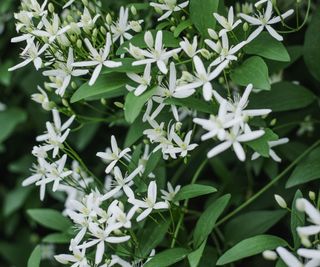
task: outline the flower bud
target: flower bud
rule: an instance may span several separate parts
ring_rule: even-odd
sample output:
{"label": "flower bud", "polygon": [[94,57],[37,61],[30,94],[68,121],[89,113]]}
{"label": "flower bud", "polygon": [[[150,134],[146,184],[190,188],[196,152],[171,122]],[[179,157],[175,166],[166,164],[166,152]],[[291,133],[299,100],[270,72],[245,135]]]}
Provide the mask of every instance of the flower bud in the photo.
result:
{"label": "flower bud", "polygon": [[243,29],[245,32],[248,31],[249,27],[248,23],[246,21],[243,25]]}
{"label": "flower bud", "polygon": [[106,27],[101,26],[100,28],[100,32],[104,35],[108,34],[107,33],[106,29],[104,28]]}
{"label": "flower bud", "polygon": [[154,7],[156,13],[160,15],[164,14],[163,13],[162,9],[158,8],[159,7]]}
{"label": "flower bud", "polygon": [[149,48],[153,47],[154,43],[154,40],[151,32],[149,31],[147,31],[144,36],[144,40],[147,45]]}
{"label": "flower bud", "polygon": [[179,55],[177,53],[173,53],[173,57],[175,60],[179,60]]}
{"label": "flower bud", "polygon": [[62,99],[62,103],[65,107],[69,107],[69,104],[67,100],[66,99]]}
{"label": "flower bud", "polygon": [[262,253],[263,257],[267,260],[271,260],[273,261],[277,259],[278,257],[276,253],[276,252],[269,250],[267,250]]}
{"label": "flower bud", "polygon": [[218,40],[219,38],[219,37],[215,30],[211,29],[208,29],[208,33],[211,38],[215,40]]}
{"label": "flower bud", "polygon": [[176,28],[175,26],[171,26],[170,29],[171,32],[174,32]]}
{"label": "flower bud", "polygon": [[120,102],[114,102],[114,105],[119,108],[122,109],[124,108],[124,104]]}
{"label": "flower bud", "polygon": [[311,201],[315,201],[316,197],[316,196],[315,192],[311,191],[309,191],[309,197]]}
{"label": "flower bud", "polygon": [[184,71],[183,70],[181,80],[185,81],[190,83],[193,82],[193,78],[192,74],[188,73],[190,72]]}
{"label": "flower bud", "polygon": [[201,55],[208,60],[209,59],[211,58],[211,54],[208,50],[203,48],[203,49],[200,50]]}
{"label": "flower bud", "polygon": [[132,5],[130,9],[130,10],[133,16],[134,14],[134,16],[137,15],[137,11],[134,5]]}
{"label": "flower bud", "polygon": [[54,13],[54,11],[55,9],[53,4],[51,3],[48,4],[48,9],[50,13]]}
{"label": "flower bud", "polygon": [[109,12],[106,17],[106,21],[108,25],[111,25],[113,21],[112,18],[112,17]]}
{"label": "flower bud", "polygon": [[277,203],[280,207],[285,209],[286,207],[287,209],[287,204],[285,200],[279,195],[275,194],[274,197]]}
{"label": "flower bud", "polygon": [[82,41],[81,39],[80,39],[78,39],[76,44],[79,49],[82,48],[82,44],[83,46]]}
{"label": "flower bud", "polygon": [[75,89],[73,90],[77,89],[78,86],[77,86],[76,82],[72,81],[71,84],[72,89]]}
{"label": "flower bud", "polygon": [[277,122],[277,119],[275,118],[271,120],[270,125],[271,126],[275,126]]}

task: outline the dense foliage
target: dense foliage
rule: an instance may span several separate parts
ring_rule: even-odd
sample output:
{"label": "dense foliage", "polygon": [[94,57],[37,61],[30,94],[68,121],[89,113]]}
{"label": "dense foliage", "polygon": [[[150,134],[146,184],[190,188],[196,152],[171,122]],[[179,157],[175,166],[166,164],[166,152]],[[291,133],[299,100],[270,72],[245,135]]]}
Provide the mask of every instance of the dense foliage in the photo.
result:
{"label": "dense foliage", "polygon": [[307,0],[274,1],[170,0],[146,1],[72,0],[68,1],[2,0],[0,4],[0,83],[2,88],[0,107],[0,143],[2,182],[0,186],[1,216],[0,263],[5,266],[61,266],[84,267],[139,266],[152,267],[179,266],[202,267],[225,266],[320,266],[319,234],[320,230],[320,151],[319,128],[320,42],[320,2]]}

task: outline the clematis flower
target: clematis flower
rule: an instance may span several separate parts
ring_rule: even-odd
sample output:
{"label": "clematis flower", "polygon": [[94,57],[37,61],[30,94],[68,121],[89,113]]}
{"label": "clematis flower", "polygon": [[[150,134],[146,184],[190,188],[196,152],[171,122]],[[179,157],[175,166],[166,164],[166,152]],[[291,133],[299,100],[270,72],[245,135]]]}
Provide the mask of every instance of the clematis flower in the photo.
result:
{"label": "clematis flower", "polygon": [[186,1],[180,4],[177,4],[177,0],[164,0],[163,3],[164,4],[160,4],[152,2],[150,4],[151,7],[157,8],[165,12],[159,19],[158,17],[158,21],[161,21],[168,18],[173,12],[177,12],[187,7],[189,3],[189,1]]}
{"label": "clematis flower", "polygon": [[221,36],[233,30],[242,22],[240,19],[236,21],[234,21],[234,12],[233,7],[230,7],[228,13],[228,18],[226,18],[222,16],[217,13],[214,13],[214,17],[223,28],[219,33],[219,36]]}
{"label": "clematis flower", "polygon": [[202,86],[204,99],[207,101],[210,101],[212,97],[213,91],[211,81],[218,77],[223,70],[228,64],[228,62],[226,61],[220,64],[217,68],[212,71],[208,71],[206,70],[202,61],[197,55],[193,59],[195,68],[196,70],[196,78],[194,82],[189,83],[185,85],[182,85],[177,88],[177,92],[185,90],[191,90]]}
{"label": "clematis flower", "polygon": [[74,254],[62,254],[54,256],[54,257],[59,263],[64,264],[68,264],[72,263],[72,267],[87,267],[89,266],[88,262],[86,258],[86,249],[84,248],[81,250],[76,247],[73,247],[72,249],[72,253]]}
{"label": "clematis flower", "polygon": [[178,48],[168,51],[164,48],[163,43],[163,35],[162,31],[158,31],[155,40],[154,39],[151,32],[147,31],[144,36],[144,40],[148,48],[147,50],[139,49],[141,48],[131,46],[131,48],[127,51],[130,52],[135,51],[135,54],[141,55],[147,59],[141,59],[134,62],[131,64],[134,66],[156,63],[159,69],[163,74],[167,74],[168,71],[167,66],[168,60],[175,54],[180,52],[182,48]]}
{"label": "clematis flower", "polygon": [[272,37],[279,41],[283,41],[283,37],[274,30],[270,25],[272,25],[278,23],[282,20],[288,17],[294,13],[294,10],[292,9],[289,10],[283,14],[272,18],[272,2],[268,0],[266,9],[264,14],[261,14],[260,12],[253,17],[242,13],[238,15],[249,23],[254,26],[258,26],[258,28],[251,33],[246,42],[250,42],[254,39],[265,29],[267,30]]}
{"label": "clematis flower", "polygon": [[148,191],[147,196],[143,201],[132,198],[128,198],[128,202],[139,208],[145,209],[136,219],[138,222],[146,218],[154,209],[158,210],[159,209],[168,209],[169,207],[168,203],[164,202],[157,202],[157,185],[155,181],[151,181],[148,187]]}
{"label": "clematis flower", "polygon": [[[167,182],[167,191],[161,189],[162,196],[161,198],[166,201],[171,202],[172,202],[177,193],[180,191],[181,187],[180,185],[179,185],[174,188],[170,182]],[[175,205],[177,205],[180,203],[178,202],[174,202]]]}
{"label": "clematis flower", "polygon": [[197,36],[194,36],[192,44],[189,41],[185,36],[183,41],[180,42],[180,46],[187,55],[188,57],[192,58],[198,53],[197,49],[198,45]]}
{"label": "clematis flower", "polygon": [[90,30],[93,29],[97,20],[100,16],[100,14],[96,14],[92,19],[92,17],[87,7],[84,7],[84,10],[82,14],[81,15],[80,22],[77,23],[77,26],[84,29],[85,32],[90,33]]}
{"label": "clematis flower", "polygon": [[129,148],[125,148],[124,150],[120,150],[117,144],[116,138],[112,135],[111,138],[111,149],[109,148],[107,148],[106,152],[99,152],[98,151],[97,156],[110,163],[107,167],[105,171],[107,174],[111,172],[111,171],[115,166],[118,161],[123,157],[129,159],[129,155],[126,155],[132,150]]}
{"label": "clematis flower", "polygon": [[113,68],[121,66],[122,64],[121,62],[117,62],[109,60],[108,59],[112,43],[111,42],[111,37],[110,33],[107,33],[105,47],[98,52],[92,45],[88,38],[85,39],[85,43],[90,52],[90,55],[91,61],[87,61],[77,62],[72,64],[73,67],[95,67],[91,78],[88,85],[92,86],[96,81],[101,71],[103,66],[110,67],[108,68]]}
{"label": "clematis flower", "polygon": [[143,76],[133,73],[127,73],[127,75],[130,79],[139,84],[136,88],[132,86],[128,85],[126,85],[126,87],[128,90],[129,91],[134,91],[134,95],[139,96],[145,92],[150,85],[152,77],[151,76],[151,64],[147,64],[145,68]]}

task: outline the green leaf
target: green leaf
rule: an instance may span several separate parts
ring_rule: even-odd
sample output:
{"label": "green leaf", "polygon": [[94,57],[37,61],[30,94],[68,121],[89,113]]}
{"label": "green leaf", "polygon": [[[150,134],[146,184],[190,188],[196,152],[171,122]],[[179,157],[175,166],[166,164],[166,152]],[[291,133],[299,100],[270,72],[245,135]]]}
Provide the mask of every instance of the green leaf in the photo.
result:
{"label": "green leaf", "polygon": [[214,228],[216,222],[226,207],[230,200],[231,196],[231,195],[228,194],[221,197],[215,201],[211,204],[209,206],[202,214],[198,220],[193,234],[194,248],[198,248],[207,237],[212,231]]}
{"label": "green leaf", "polygon": [[164,101],[164,103],[170,105],[174,105],[178,106],[185,107],[201,112],[203,112],[209,114],[213,114],[217,112],[218,110],[218,106],[214,103],[209,102],[211,103],[205,102],[204,104],[204,101],[193,96],[190,97],[182,99],[173,98],[169,98]]}
{"label": "green leaf", "polygon": [[299,163],[293,171],[286,184],[286,188],[290,188],[294,186],[306,183],[320,178],[320,148],[318,147],[309,154],[304,160]]}
{"label": "green leaf", "polygon": [[250,98],[250,102],[248,108],[267,108],[272,109],[273,112],[287,111],[292,110],[303,108],[311,104],[315,99],[315,95],[305,87],[288,82],[278,82],[280,83],[273,84],[271,90],[267,92],[260,92],[256,94],[252,94]]}
{"label": "green leaf", "polygon": [[188,259],[190,266],[191,267],[197,267],[199,264],[203,254],[204,249],[206,245],[207,239],[206,241],[205,239],[199,248],[192,252],[188,255]]}
{"label": "green leaf", "polygon": [[211,186],[204,185],[198,184],[190,184],[181,188],[181,189],[176,195],[174,198],[174,201],[180,201],[182,200],[194,198],[200,196],[217,192],[217,189]]}
{"label": "green leaf", "polygon": [[298,235],[297,231],[297,227],[303,226],[305,222],[305,213],[303,212],[298,211],[298,210],[296,207],[296,200],[303,197],[302,192],[299,190],[297,190],[295,194],[294,200],[293,200],[291,208],[292,209],[291,216],[291,230],[293,238],[295,250],[299,248],[301,244],[301,241],[299,236]]}
{"label": "green leaf", "polygon": [[1,143],[7,139],[12,133],[17,126],[21,123],[25,122],[27,118],[27,114],[22,110],[17,108],[10,108],[0,112],[0,123],[1,127],[0,136],[0,143]]}
{"label": "green leaf", "polygon": [[157,152],[151,154],[149,158],[146,162],[145,169],[143,175],[145,177],[147,177],[157,166],[162,157],[162,153],[161,151],[157,151]]}
{"label": "green leaf", "polygon": [[165,267],[170,266],[182,260],[187,256],[189,252],[187,249],[181,248],[172,248],[161,252],[155,255],[150,261],[145,264],[144,263],[144,267]]}
{"label": "green leaf", "polygon": [[127,122],[132,123],[135,121],[135,120],[139,115],[142,109],[145,104],[154,94],[157,88],[155,87],[150,90],[147,91],[143,94],[139,96],[135,96],[133,92],[130,92],[127,96],[125,100],[125,107],[124,105],[125,113],[125,118]]}
{"label": "green leaf", "polygon": [[25,201],[32,190],[32,188],[30,187],[21,187],[21,185],[15,189],[7,194],[4,200],[3,210],[3,214],[6,218],[7,217],[21,207],[22,207],[25,202]]}
{"label": "green leaf", "polygon": [[273,38],[269,33],[263,32],[259,35],[259,36],[247,45],[244,48],[245,53],[253,55],[256,55],[261,56],[265,58],[277,61],[288,62],[290,61],[290,57],[284,45],[280,42]]}
{"label": "green leaf", "polygon": [[158,224],[152,221],[144,226],[140,233],[138,235],[138,240],[143,240],[143,242],[139,242],[139,244],[137,248],[136,249],[136,254],[142,257],[146,257],[150,254],[151,250],[157,247],[162,241],[166,235],[169,229],[170,223],[169,221],[168,221],[164,223]]}
{"label": "green leaf", "polygon": [[50,209],[30,209],[28,210],[27,211],[28,215],[34,220],[41,225],[47,228],[64,232],[65,231],[70,227],[72,226],[72,223],[58,211]]}
{"label": "green leaf", "polygon": [[288,245],[286,241],[278,237],[270,235],[260,235],[243,240],[227,251],[218,259],[217,265],[223,265],[234,262],[238,260],[252,256],[261,253],[266,250],[272,250],[280,246],[284,247]]}
{"label": "green leaf", "polygon": [[[279,221],[284,217],[287,212],[286,210],[277,210],[275,211],[254,211],[243,214],[238,216],[232,220],[226,225],[225,230],[225,238],[229,241],[238,242],[246,238],[265,233],[267,231]],[[241,231],[238,230],[241,229]]]}
{"label": "green leaf", "polygon": [[143,131],[147,129],[148,128],[148,124],[143,122],[142,120],[142,116],[139,116],[130,127],[127,133],[124,145],[125,147],[129,147],[131,146],[138,140],[143,136]]}
{"label": "green leaf", "polygon": [[[132,38],[128,41],[124,42],[118,49],[116,52],[116,55],[120,55],[126,52],[126,48],[128,48],[130,43],[133,45],[143,49],[148,47],[144,41],[144,36],[145,32],[140,32],[142,33],[137,34]],[[162,31],[163,35],[163,43],[165,47],[171,48],[175,48],[179,46],[179,39],[175,38],[172,32],[166,31],[164,30]],[[155,39],[157,32],[157,31],[158,30],[152,30],[150,31]]]}
{"label": "green leaf", "polygon": [[27,267],[40,267],[41,257],[41,248],[39,244],[38,246],[36,246],[34,250],[32,252],[28,260]]}
{"label": "green leaf", "polygon": [[219,5],[219,0],[190,0],[189,8],[190,12],[190,17],[196,28],[201,34],[204,38],[208,36],[208,28],[215,29],[216,24],[216,21],[213,15],[213,13],[218,11],[217,10]]}
{"label": "green leaf", "polygon": [[42,242],[46,243],[55,244],[68,244],[72,238],[73,237],[64,233],[54,233],[49,235],[48,235],[42,239]]}
{"label": "green leaf", "polygon": [[267,128],[265,129],[265,133],[261,138],[248,142],[246,142],[247,145],[251,147],[254,151],[258,152],[261,156],[269,158],[269,147],[268,142],[278,140],[278,135],[275,134],[271,129]]}
{"label": "green leaf", "polygon": [[99,76],[97,80],[93,86],[89,86],[88,82],[84,84],[72,95],[71,99],[71,103],[74,103],[84,99],[95,97],[99,99],[103,94],[103,98],[112,98],[124,95],[127,91],[125,86],[129,80],[128,80],[127,76],[123,73],[107,73]]}
{"label": "green leaf", "polygon": [[320,9],[318,8],[313,14],[312,19],[306,32],[304,45],[304,60],[311,74],[319,81],[320,81],[320,64],[319,66],[320,58],[319,48],[320,46],[320,37],[319,33],[320,23]]}
{"label": "green leaf", "polygon": [[244,61],[243,64],[233,70],[230,75],[231,79],[234,83],[242,86],[246,86],[249,84],[253,84],[254,88],[264,90],[270,90],[270,84],[269,79],[268,68],[266,64],[262,58],[257,56],[253,56]]}
{"label": "green leaf", "polygon": [[178,25],[175,29],[174,32],[174,37],[176,37],[177,38],[182,32],[193,24],[191,20],[187,19],[188,20],[183,21],[180,23]]}

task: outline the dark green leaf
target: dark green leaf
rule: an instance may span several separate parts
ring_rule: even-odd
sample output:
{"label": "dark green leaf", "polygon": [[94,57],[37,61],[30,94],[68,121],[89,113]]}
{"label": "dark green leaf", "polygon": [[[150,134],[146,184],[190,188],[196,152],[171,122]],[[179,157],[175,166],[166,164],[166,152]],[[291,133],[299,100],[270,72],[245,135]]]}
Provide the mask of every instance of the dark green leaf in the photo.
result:
{"label": "dark green leaf", "polygon": [[23,110],[16,108],[10,108],[1,112],[0,113],[0,123],[1,127],[0,136],[0,143],[1,143],[7,139],[11,134],[13,132],[17,125],[23,122],[27,119],[27,115]]}
{"label": "dark green leaf", "polygon": [[28,267],[40,267],[41,257],[41,248],[39,244],[38,246],[36,246],[34,250],[32,252],[28,261],[27,266]]}
{"label": "dark green leaf", "polygon": [[[232,220],[226,225],[225,232],[225,236],[228,241],[238,242],[246,238],[265,233],[267,231],[280,220],[284,217],[287,212],[286,210],[277,210],[275,211],[254,211],[243,214],[238,216]],[[238,230],[241,229],[241,231]]]}
{"label": "dark green leaf", "polygon": [[179,201],[187,199],[189,199],[204,195],[213,193],[217,191],[217,189],[211,186],[204,185],[198,184],[190,184],[181,188],[180,190],[174,198],[174,201]]}
{"label": "dark green leaf", "polygon": [[298,185],[306,183],[320,178],[320,148],[317,148],[311,152],[303,161],[299,163],[293,171],[286,184],[286,187],[289,188]]}
{"label": "dark green leaf", "polygon": [[182,260],[187,256],[189,252],[187,249],[181,248],[171,248],[173,249],[168,249],[157,254],[148,262],[143,266],[146,267],[165,267],[170,266]]}
{"label": "dark green leaf", "polygon": [[284,247],[288,245],[286,241],[278,237],[269,235],[260,235],[243,240],[227,251],[218,259],[217,265],[224,265],[245,258],[261,253],[266,250],[272,250],[280,246]]}
{"label": "dark green leaf", "polygon": [[259,36],[247,45],[246,45],[244,49],[245,53],[255,55],[261,56],[265,58],[277,61],[289,62],[290,61],[290,57],[284,45],[280,42],[273,38],[270,34],[266,32],[262,32]]}
{"label": "dark green leaf", "polygon": [[219,0],[191,0],[189,6],[190,13],[190,17],[195,26],[201,34],[202,36],[207,37],[208,35],[208,28],[215,29],[216,24],[216,21],[213,15],[213,13],[218,11],[217,10],[219,5]]}
{"label": "dark green leaf", "polygon": [[71,103],[77,102],[83,99],[86,99],[103,95],[103,98],[112,98],[117,97],[123,95],[127,92],[125,86],[128,81],[128,79],[126,75],[122,73],[109,73],[103,74],[99,76],[97,80],[93,86],[89,86],[88,82],[84,84],[72,95],[71,99]]}
{"label": "dark green leaf", "polygon": [[135,121],[135,120],[139,115],[142,109],[145,104],[154,94],[157,88],[155,87],[152,89],[147,91],[143,94],[139,96],[135,96],[133,92],[130,92],[127,96],[125,102],[125,108],[124,106],[125,112],[125,118],[127,122],[132,123]]}
{"label": "dark green leaf", "polygon": [[260,92],[256,94],[252,94],[250,98],[249,108],[270,108],[274,112],[286,111],[298,109],[303,108],[311,104],[315,99],[315,95],[305,87],[288,82],[278,82],[280,83],[273,84],[271,90],[267,92]]}
{"label": "dark green leaf", "polygon": [[31,209],[27,210],[27,212],[30,217],[41,225],[47,228],[60,231],[65,231],[70,227],[72,226],[71,222],[59,212],[55,210],[49,209]]}
{"label": "dark green leaf", "polygon": [[315,11],[314,11],[312,20],[310,23],[305,36],[304,50],[303,55],[304,53],[304,60],[309,70],[314,77],[319,81],[320,81],[320,55],[319,51],[320,43],[320,36],[319,32],[320,24],[320,10],[319,8]]}
{"label": "dark green leaf", "polygon": [[230,76],[233,82],[237,84],[242,86],[246,86],[252,83],[255,89],[270,90],[270,84],[269,79],[268,68],[266,64],[263,59],[257,56],[253,56],[243,62],[243,64],[236,68],[231,72]]}
{"label": "dark green leaf", "polygon": [[179,24],[178,25],[175,29],[174,32],[174,37],[176,37],[177,38],[181,33],[182,32],[193,24],[191,20],[188,19],[188,20],[183,21]]}
{"label": "dark green leaf", "polygon": [[214,228],[216,222],[226,207],[229,202],[231,195],[228,194],[221,197],[215,201],[211,204],[209,206],[202,214],[198,220],[193,234],[194,248],[198,248],[207,237],[212,231]]}
{"label": "dark green leaf", "polygon": [[15,189],[7,194],[4,201],[3,212],[4,216],[6,216],[6,217],[10,215],[18,209],[23,205],[26,199],[30,193],[32,189],[31,187],[22,187],[20,186]]}
{"label": "dark green leaf", "polygon": [[55,244],[68,244],[70,241],[72,237],[64,233],[55,233],[48,235],[42,239],[42,242],[46,243]]}
{"label": "dark green leaf", "polygon": [[199,248],[192,252],[188,255],[188,259],[190,266],[191,267],[197,267],[199,264],[203,254],[204,249],[206,245],[207,239],[206,241],[205,239]]}

